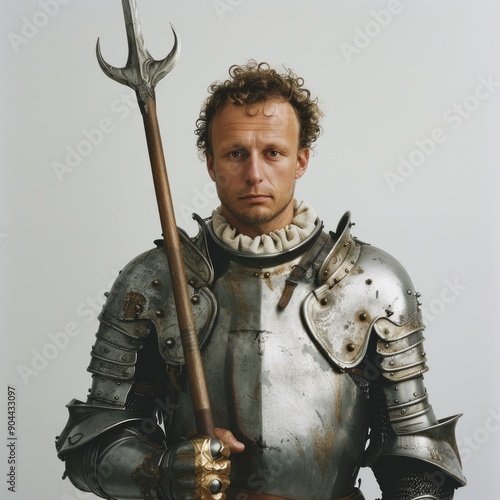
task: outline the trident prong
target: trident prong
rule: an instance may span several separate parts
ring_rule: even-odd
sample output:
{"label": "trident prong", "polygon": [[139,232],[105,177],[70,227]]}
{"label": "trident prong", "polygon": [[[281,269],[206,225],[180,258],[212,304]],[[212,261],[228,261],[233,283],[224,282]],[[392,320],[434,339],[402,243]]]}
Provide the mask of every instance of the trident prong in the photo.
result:
{"label": "trident prong", "polygon": [[99,64],[104,73],[112,79],[135,90],[141,109],[146,106],[148,96],[154,96],[154,89],[157,83],[172,70],[179,56],[180,50],[180,42],[172,25],[170,24],[174,37],[174,45],[169,54],[163,60],[154,60],[145,46],[136,0],[122,0],[122,4],[125,20],[129,52],[126,66],[122,68],[116,68],[107,63],[102,56],[100,48],[100,39],[97,40],[96,53]]}

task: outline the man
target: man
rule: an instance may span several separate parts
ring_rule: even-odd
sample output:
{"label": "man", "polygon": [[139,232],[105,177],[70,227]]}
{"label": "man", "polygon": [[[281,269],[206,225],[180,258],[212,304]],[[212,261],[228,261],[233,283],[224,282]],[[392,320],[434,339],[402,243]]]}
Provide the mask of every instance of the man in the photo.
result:
{"label": "man", "polygon": [[451,500],[455,488],[465,484],[454,436],[456,417],[437,421],[429,403],[421,375],[427,370],[418,297],[404,269],[388,254],[351,237],[349,213],[344,215],[335,232],[326,233],[311,206],[294,198],[295,183],[307,170],[310,148],[319,135],[320,110],[301,80],[289,70],[280,75],[266,64],[250,61],[246,66],[232,66],[229,80],[210,86],[210,93],[197,123],[198,149],[204,154],[209,175],[215,183],[221,204],[208,220],[199,219],[200,233],[192,240],[181,233],[186,270],[215,421],[217,440],[194,435],[195,427],[168,272],[161,244],[133,260],[120,274],[104,306],[89,368],[94,377],[87,402],[71,401],[69,422],[57,442],[58,455],[66,462],[66,471],[74,485],[104,498],[189,499],[193,498],[272,499],[364,499],[355,481],[360,467],[371,466],[386,500]]}

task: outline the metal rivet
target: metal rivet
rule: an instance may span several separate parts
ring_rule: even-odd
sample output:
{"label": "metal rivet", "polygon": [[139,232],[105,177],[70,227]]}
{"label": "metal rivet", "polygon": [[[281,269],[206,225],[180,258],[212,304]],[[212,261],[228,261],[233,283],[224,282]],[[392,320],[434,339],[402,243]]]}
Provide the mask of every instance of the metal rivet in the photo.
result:
{"label": "metal rivet", "polygon": [[353,352],[354,351],[356,347],[354,343],[348,343],[346,347],[349,352]]}
{"label": "metal rivet", "polygon": [[408,295],[412,295],[413,292],[409,289],[408,288],[407,293]]}
{"label": "metal rivet", "polygon": [[102,391],[98,391],[98,393],[96,394],[101,395],[102,393]]}
{"label": "metal rivet", "polygon": [[138,304],[135,306],[135,310],[137,313],[141,313],[143,310],[143,309],[142,305]]}
{"label": "metal rivet", "polygon": [[406,414],[407,410],[406,409],[402,409],[401,412],[401,414]]}
{"label": "metal rivet", "polygon": [[153,286],[159,286],[161,283],[162,282],[158,279],[155,279],[152,283]]}
{"label": "metal rivet", "polygon": [[165,341],[166,347],[170,349],[174,347],[175,347],[176,343],[175,339],[171,338],[169,338]]}
{"label": "metal rivet", "polygon": [[259,273],[258,272],[254,272],[253,275],[253,276],[257,278],[258,276],[259,278]]}
{"label": "metal rivet", "polygon": [[[391,371],[390,376],[393,377],[394,375],[393,371],[392,373]],[[397,389],[396,388],[396,390],[397,390]]]}
{"label": "metal rivet", "polygon": [[396,403],[399,403],[399,401],[400,400],[396,399],[395,398],[394,403],[398,404]]}
{"label": "metal rivet", "polygon": [[196,304],[199,302],[199,297],[198,295],[194,295],[191,299],[191,303]]}
{"label": "metal rivet", "polygon": [[417,397],[418,395],[417,391],[416,393],[415,391],[413,394],[414,397]]}
{"label": "metal rivet", "polygon": [[356,261],[352,260],[349,262],[354,265],[356,263],[354,262]]}
{"label": "metal rivet", "polygon": [[326,270],[324,272],[323,270],[323,275],[326,276],[330,273],[328,272],[330,271]]}
{"label": "metal rivet", "polygon": [[421,295],[421,293],[420,292],[416,292],[415,294],[418,299]]}
{"label": "metal rivet", "polygon": [[120,398],[117,396],[115,396],[114,399],[117,400]]}
{"label": "metal rivet", "polygon": [[155,315],[156,313],[156,317],[161,318],[163,318],[165,314],[163,310],[161,309],[157,309]]}
{"label": "metal rivet", "polygon": [[121,386],[121,382],[117,382],[117,386]]}
{"label": "metal rivet", "polygon": [[349,242],[345,242],[344,245],[344,247],[349,245],[351,243]]}
{"label": "metal rivet", "polygon": [[388,343],[387,344],[386,342],[385,347],[387,350],[390,346],[390,344]]}
{"label": "metal rivet", "polygon": [[264,275],[265,278],[269,278],[270,276],[270,272],[266,272]]}
{"label": "metal rivet", "polygon": [[395,362],[394,364],[394,361],[390,361],[389,364],[390,366],[394,366]]}
{"label": "metal rivet", "polygon": [[189,285],[194,286],[195,283],[193,279],[192,279],[188,281]]}
{"label": "metal rivet", "polygon": [[322,298],[320,302],[322,306],[323,305],[326,305],[328,303],[328,299],[326,298]]}
{"label": "metal rivet", "polygon": [[390,333],[389,329],[384,329],[384,334],[389,334]]}
{"label": "metal rivet", "polygon": [[105,297],[109,297],[110,293],[109,292],[105,292],[104,295]]}
{"label": "metal rivet", "polygon": [[359,319],[362,321],[364,321],[368,318],[367,317],[366,313],[362,313],[359,315]]}
{"label": "metal rivet", "polygon": [[399,387],[397,386],[395,386],[394,389],[396,391],[398,391]]}
{"label": "metal rivet", "polygon": [[346,272],[344,273],[348,273],[349,271],[349,270],[347,267],[344,271]]}
{"label": "metal rivet", "polygon": [[369,285],[372,284],[373,280],[372,282],[372,279],[368,279],[364,282]]}

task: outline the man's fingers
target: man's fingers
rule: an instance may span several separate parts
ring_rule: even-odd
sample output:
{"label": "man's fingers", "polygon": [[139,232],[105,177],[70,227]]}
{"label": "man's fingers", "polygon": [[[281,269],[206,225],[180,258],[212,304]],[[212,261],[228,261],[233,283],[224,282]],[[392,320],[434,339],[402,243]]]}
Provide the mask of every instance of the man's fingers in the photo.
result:
{"label": "man's fingers", "polygon": [[234,436],[231,431],[227,430],[228,429],[215,428],[215,434],[217,438],[225,442],[229,445],[231,454],[241,453],[245,449],[245,445],[237,440]]}

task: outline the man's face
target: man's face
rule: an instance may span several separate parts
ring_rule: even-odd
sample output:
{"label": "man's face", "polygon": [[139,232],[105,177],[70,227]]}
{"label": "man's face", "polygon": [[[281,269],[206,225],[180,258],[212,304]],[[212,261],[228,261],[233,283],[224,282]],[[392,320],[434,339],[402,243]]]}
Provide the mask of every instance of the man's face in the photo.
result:
{"label": "man's face", "polygon": [[221,203],[221,213],[239,233],[253,237],[279,229],[291,223],[293,218],[293,199],[296,180],[303,175],[308,165],[309,149],[299,149],[299,124],[292,106],[287,102],[269,101],[249,108],[228,104],[217,113],[212,122],[210,131],[212,153],[207,153],[206,158],[209,175],[215,183]]}

